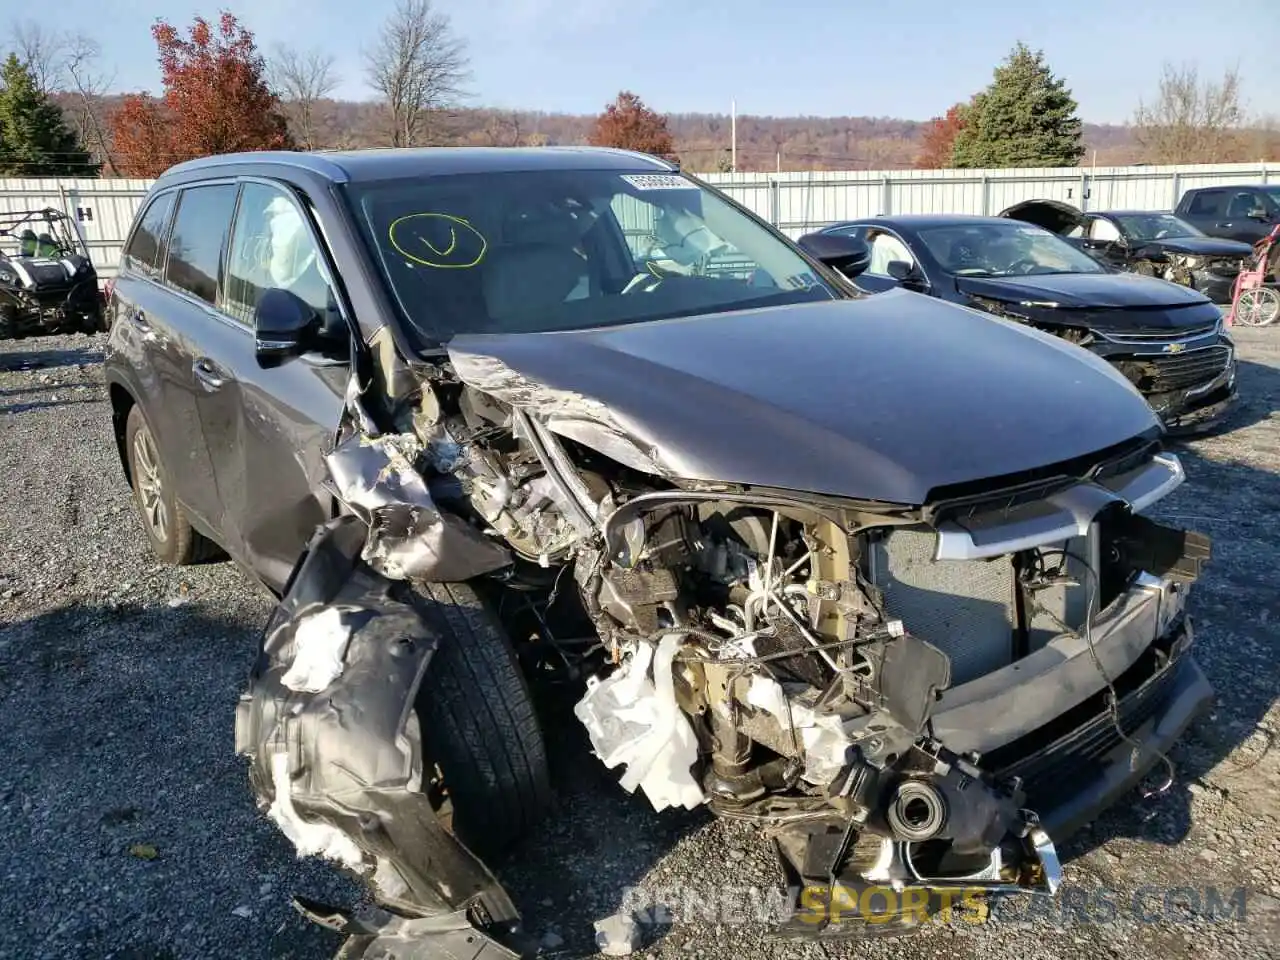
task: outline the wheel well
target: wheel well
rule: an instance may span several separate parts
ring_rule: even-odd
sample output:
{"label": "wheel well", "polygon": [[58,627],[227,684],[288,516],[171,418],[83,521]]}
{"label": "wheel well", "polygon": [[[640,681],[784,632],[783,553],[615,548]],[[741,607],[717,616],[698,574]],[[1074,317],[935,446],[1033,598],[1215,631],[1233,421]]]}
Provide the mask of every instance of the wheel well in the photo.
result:
{"label": "wheel well", "polygon": [[120,458],[122,468],[127,481],[132,482],[128,458],[126,450],[126,427],[130,411],[136,402],[134,398],[126,388],[113,382],[109,387],[109,393],[112,410],[112,421],[118,454]]}

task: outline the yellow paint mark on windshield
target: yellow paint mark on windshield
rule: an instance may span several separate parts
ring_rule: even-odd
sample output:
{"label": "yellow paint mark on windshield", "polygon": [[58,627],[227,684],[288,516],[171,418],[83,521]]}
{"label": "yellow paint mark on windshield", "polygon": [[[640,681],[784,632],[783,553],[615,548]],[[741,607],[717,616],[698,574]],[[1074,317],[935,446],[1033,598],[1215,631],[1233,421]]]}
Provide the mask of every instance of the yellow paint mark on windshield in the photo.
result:
{"label": "yellow paint mark on windshield", "polygon": [[[391,223],[388,229],[388,239],[393,249],[411,263],[435,269],[465,269],[477,266],[483,259],[487,250],[487,239],[465,219],[445,213],[418,213],[400,217]],[[448,242],[438,246],[424,231],[433,227],[439,230],[448,229]]]}

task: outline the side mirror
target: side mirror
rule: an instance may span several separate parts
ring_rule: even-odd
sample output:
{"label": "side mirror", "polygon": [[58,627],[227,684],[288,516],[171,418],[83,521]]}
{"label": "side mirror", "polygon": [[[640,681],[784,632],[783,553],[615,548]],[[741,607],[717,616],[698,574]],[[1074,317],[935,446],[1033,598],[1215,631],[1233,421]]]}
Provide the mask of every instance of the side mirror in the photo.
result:
{"label": "side mirror", "polygon": [[915,275],[915,268],[911,263],[899,260],[892,260],[887,263],[886,267],[886,271],[889,276],[900,283],[912,279]]}
{"label": "side mirror", "polygon": [[1259,220],[1265,222],[1270,221],[1271,217],[1265,209],[1260,207],[1254,207],[1247,215],[1249,219]]}
{"label": "side mirror", "polygon": [[318,328],[320,319],[313,308],[292,292],[277,288],[262,290],[254,313],[255,351],[259,358],[281,359],[301,352],[306,348],[309,337]]}
{"label": "side mirror", "polygon": [[870,263],[871,253],[869,245],[861,239],[848,235],[821,233],[811,233],[800,237],[796,244],[813,258],[851,278],[858,276],[866,270]]}

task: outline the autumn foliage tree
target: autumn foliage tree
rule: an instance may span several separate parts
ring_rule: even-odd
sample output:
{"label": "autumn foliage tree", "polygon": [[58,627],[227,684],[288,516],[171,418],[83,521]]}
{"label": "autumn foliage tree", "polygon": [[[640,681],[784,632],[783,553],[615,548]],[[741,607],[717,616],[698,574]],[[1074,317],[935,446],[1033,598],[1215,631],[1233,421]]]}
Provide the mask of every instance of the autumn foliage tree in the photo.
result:
{"label": "autumn foliage tree", "polygon": [[648,108],[638,96],[623,90],[595,121],[588,140],[591,145],[633,150],[657,156],[669,157],[675,154],[674,141],[668,129],[665,117]]}
{"label": "autumn foliage tree", "polygon": [[914,166],[919,169],[940,169],[950,167],[952,163],[954,144],[957,136],[965,125],[967,104],[957,103],[948,109],[944,116],[933,118],[926,128],[921,141],[921,147]]}
{"label": "autumn foliage tree", "polygon": [[266,81],[266,66],[252,35],[232,14],[223,12],[215,26],[198,16],[184,35],[162,19],[151,28],[158,49],[164,92],[160,100],[143,94],[127,96],[112,117],[115,163],[122,175],[155,177],[173,163],[208,155],[249,150],[293,148],[279,103]]}

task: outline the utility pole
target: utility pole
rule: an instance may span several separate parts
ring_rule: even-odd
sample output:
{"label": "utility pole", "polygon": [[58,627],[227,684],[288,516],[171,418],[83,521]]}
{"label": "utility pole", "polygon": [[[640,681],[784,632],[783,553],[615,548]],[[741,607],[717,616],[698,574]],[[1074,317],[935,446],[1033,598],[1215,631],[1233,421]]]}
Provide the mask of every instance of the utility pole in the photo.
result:
{"label": "utility pole", "polygon": [[731,101],[731,172],[736,172],[736,159],[737,153],[736,130],[736,98]]}

